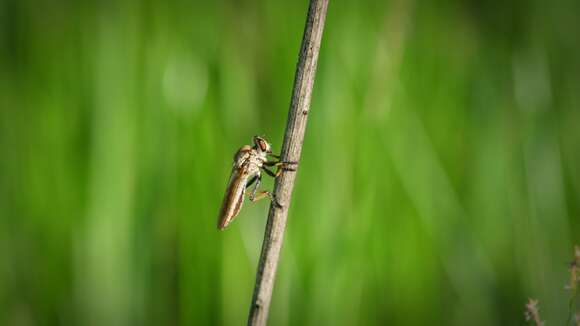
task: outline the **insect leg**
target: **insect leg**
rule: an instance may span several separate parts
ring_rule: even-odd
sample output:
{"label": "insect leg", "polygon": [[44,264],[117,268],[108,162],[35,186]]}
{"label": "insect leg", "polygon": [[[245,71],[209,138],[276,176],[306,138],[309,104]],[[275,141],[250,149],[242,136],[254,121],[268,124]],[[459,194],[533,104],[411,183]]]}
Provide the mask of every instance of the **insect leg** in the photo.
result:
{"label": "insect leg", "polygon": [[275,178],[279,176],[279,174],[278,173],[274,173],[274,172],[265,167],[262,167],[263,170],[270,176]]}
{"label": "insect leg", "polygon": [[267,161],[263,163],[265,164],[263,165],[270,166],[280,166],[297,165],[298,163],[299,162],[289,161]]}
{"label": "insect leg", "polygon": [[291,162],[273,161],[269,161],[264,163],[265,166],[274,166],[278,169],[277,170],[276,174],[279,175],[279,170],[290,171],[296,171],[296,168],[293,167],[289,167],[289,165],[296,165],[299,163],[295,162]]}
{"label": "insect leg", "polygon": [[275,173],[275,177],[279,177],[282,173],[284,171],[296,171],[295,169],[287,168],[281,168],[278,166],[276,171]]}
{"label": "insect leg", "polygon": [[250,182],[247,182],[246,187],[247,188],[248,188],[256,181],[258,177],[256,176],[253,177],[253,178],[248,181]]}
{"label": "insect leg", "polygon": [[[287,171],[296,171],[296,168],[294,167],[289,167],[290,164],[294,164],[297,165],[297,162],[292,163],[286,162],[279,162],[276,166],[279,172],[280,171],[282,170]],[[280,173],[278,172],[277,172],[278,174]]]}
{"label": "insect leg", "polygon": [[256,193],[258,188],[261,183],[261,175],[258,175],[252,179],[256,181],[256,182],[254,186],[250,195],[249,196],[250,201],[254,201],[256,196]]}
{"label": "insect leg", "polygon": [[270,166],[273,166],[277,164],[284,164],[289,165],[294,164],[298,164],[298,162],[288,161],[281,161],[281,157],[282,156],[270,153],[268,155],[278,160],[276,161],[271,161],[266,163]]}
{"label": "insect leg", "polygon": [[251,195],[250,197],[250,201],[254,202],[262,199],[268,197],[273,203],[276,207],[281,208],[282,208],[282,206],[277,200],[275,196],[275,195],[268,191],[261,191],[256,195],[252,197]]}
{"label": "insect leg", "polygon": [[[297,171],[295,170],[297,169],[288,167],[286,163],[284,162],[273,162],[273,164],[265,164],[269,162],[266,162],[262,168],[267,174],[275,178],[280,176],[281,175],[283,171]],[[276,166],[276,172],[273,172],[264,166]]]}

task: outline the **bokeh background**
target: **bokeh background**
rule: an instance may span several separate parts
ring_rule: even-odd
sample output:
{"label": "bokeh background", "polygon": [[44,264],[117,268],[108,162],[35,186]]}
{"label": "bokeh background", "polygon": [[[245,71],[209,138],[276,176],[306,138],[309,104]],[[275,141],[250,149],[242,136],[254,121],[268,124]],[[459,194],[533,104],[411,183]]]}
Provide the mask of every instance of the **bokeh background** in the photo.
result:
{"label": "bokeh background", "polygon": [[[531,1],[334,1],[330,4],[310,116],[270,317],[271,325],[498,325],[524,325],[523,307],[529,297],[539,299],[542,318],[555,326],[566,324],[569,293],[565,289],[573,245],[580,241],[580,2],[575,0]],[[277,150],[281,145],[308,1],[144,1],[0,0],[0,325],[241,325],[246,321],[269,203],[246,204],[237,220],[225,232],[217,232],[216,219],[235,151],[255,134],[266,136]]]}

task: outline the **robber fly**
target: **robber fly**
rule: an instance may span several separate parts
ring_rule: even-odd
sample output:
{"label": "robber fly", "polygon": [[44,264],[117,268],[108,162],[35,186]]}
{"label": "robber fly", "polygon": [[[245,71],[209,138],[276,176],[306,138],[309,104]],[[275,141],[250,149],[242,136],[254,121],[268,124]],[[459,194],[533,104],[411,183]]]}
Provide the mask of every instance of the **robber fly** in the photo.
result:
{"label": "robber fly", "polygon": [[[281,161],[280,156],[272,154],[271,146],[263,137],[254,136],[253,140],[254,146],[245,145],[239,149],[235,155],[231,175],[226,190],[219,216],[217,225],[218,229],[222,230],[230,224],[233,219],[237,216],[241,208],[247,188],[254,185],[249,197],[250,201],[256,201],[268,197],[277,207],[281,207],[275,197],[275,195],[268,191],[261,191],[257,194],[257,190],[261,182],[262,170],[272,177],[276,178],[281,174],[283,170],[292,171],[296,170],[287,166],[294,163]],[[277,167],[276,173],[266,167]],[[271,162],[268,157],[275,158]]]}

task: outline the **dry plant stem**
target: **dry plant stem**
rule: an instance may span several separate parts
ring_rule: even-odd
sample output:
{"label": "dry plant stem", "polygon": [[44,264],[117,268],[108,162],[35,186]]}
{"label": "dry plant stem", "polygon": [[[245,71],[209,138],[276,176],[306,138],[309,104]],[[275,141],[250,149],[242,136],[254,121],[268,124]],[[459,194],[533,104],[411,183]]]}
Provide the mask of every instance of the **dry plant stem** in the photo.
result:
{"label": "dry plant stem", "polygon": [[529,321],[533,321],[534,325],[537,326],[542,326],[543,324],[540,317],[538,304],[538,300],[535,300],[530,298],[527,304],[526,305],[526,320]]}
{"label": "dry plant stem", "polygon": [[[281,156],[282,161],[293,162],[299,162],[310,104],[312,90],[314,82],[318,57],[328,4],[328,0],[310,0],[310,4],[297,67]],[[283,241],[289,207],[296,173],[291,171],[286,171],[276,181],[274,189],[278,201],[282,206],[281,208],[271,204],[256,277],[256,281],[247,325],[266,325],[276,272]]]}
{"label": "dry plant stem", "polygon": [[566,325],[569,325],[572,320],[573,314],[576,318],[575,323],[580,326],[580,320],[578,320],[578,315],[575,315],[575,304],[578,293],[578,284],[580,281],[580,246],[574,246],[574,259],[570,265],[570,282],[567,287],[571,292],[569,303],[569,311],[567,320]]}

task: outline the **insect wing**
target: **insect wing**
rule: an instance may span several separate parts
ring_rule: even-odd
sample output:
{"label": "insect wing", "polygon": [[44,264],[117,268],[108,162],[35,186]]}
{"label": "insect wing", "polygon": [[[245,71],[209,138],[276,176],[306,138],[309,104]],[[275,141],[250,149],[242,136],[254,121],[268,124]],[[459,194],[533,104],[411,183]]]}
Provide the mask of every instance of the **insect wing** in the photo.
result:
{"label": "insect wing", "polygon": [[238,167],[234,166],[230,178],[224,197],[218,220],[218,229],[223,230],[238,214],[242,206],[244,198],[247,180],[248,180],[248,172],[246,166]]}

